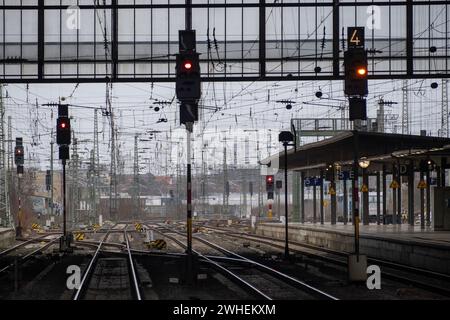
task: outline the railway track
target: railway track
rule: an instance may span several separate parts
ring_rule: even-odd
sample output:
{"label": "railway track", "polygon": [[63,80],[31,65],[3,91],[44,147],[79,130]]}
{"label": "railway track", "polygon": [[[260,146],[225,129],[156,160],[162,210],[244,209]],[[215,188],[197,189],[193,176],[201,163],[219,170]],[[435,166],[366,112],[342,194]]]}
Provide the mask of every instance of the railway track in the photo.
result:
{"label": "railway track", "polygon": [[[450,275],[435,272],[374,258],[368,257],[368,263],[379,265],[383,267],[382,274],[384,278],[410,285],[438,294],[450,297]],[[304,243],[289,241],[289,248],[290,252],[305,256],[311,259],[319,260],[342,267],[347,267],[347,261],[348,253],[320,247]],[[240,232],[234,232],[221,228],[202,225],[203,228],[219,231],[224,236],[248,241],[273,247],[284,251],[284,240],[276,239],[258,235],[251,235]]]}
{"label": "railway track", "polygon": [[[192,238],[222,253],[224,256],[207,256],[195,250],[192,251],[200,260],[206,263],[223,275],[257,298],[270,300],[279,299],[316,299],[337,300],[337,298],[284,273],[278,271],[265,265],[230,251],[217,244],[198,237]],[[185,236],[184,234],[176,230],[163,227],[154,228],[147,226],[186,249],[187,247],[185,243],[177,238],[173,234]]]}
{"label": "railway track", "polygon": [[[1,264],[0,265],[0,275],[6,272],[15,266],[16,262],[20,265],[27,261],[32,257],[44,251],[53,245],[59,243],[60,237],[56,237],[52,239],[44,239],[48,237],[53,236],[58,233],[50,233],[35,238],[29,239],[23,242],[5,250],[0,253]],[[33,248],[19,257],[12,257],[11,254],[26,247],[28,245],[38,241],[41,242],[46,242],[35,248]]]}
{"label": "railway track", "polygon": [[74,292],[73,300],[80,300],[84,299],[88,300],[101,299],[142,300],[139,284],[128,236],[127,229],[127,224],[122,230],[126,246],[126,257],[111,258],[103,257],[101,252],[110,234],[108,231],[99,243],[95,252],[84,271],[79,288]]}

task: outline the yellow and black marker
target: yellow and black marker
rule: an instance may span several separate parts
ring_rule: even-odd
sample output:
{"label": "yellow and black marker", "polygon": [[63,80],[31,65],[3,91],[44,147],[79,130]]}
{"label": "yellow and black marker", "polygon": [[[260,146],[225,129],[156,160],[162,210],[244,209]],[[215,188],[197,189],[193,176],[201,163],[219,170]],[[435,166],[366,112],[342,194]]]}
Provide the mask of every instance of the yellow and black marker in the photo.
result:
{"label": "yellow and black marker", "polygon": [[85,235],[83,234],[85,233],[75,233],[75,240],[79,241],[84,240]]}
{"label": "yellow and black marker", "polygon": [[142,224],[140,223],[135,223],[135,229],[140,232],[142,231]]}
{"label": "yellow and black marker", "polygon": [[155,248],[156,249],[161,250],[167,247],[167,245],[166,241],[161,239],[157,239],[157,240],[152,241],[149,243],[149,247],[151,248]]}
{"label": "yellow and black marker", "polygon": [[35,223],[32,224],[32,229],[35,230],[41,229],[40,228],[39,224]]}

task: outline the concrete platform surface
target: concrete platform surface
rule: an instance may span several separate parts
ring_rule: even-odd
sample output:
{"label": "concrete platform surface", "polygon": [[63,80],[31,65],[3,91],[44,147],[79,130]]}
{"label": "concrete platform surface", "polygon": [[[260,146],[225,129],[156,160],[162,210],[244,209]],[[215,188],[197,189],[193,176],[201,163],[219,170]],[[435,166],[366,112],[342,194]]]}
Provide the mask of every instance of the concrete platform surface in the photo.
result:
{"label": "concrete platform surface", "polygon": [[[418,226],[400,225],[373,225],[365,226],[360,224],[360,252],[371,257],[399,263],[443,273],[450,274],[450,232],[435,231],[431,228],[422,229]],[[349,253],[354,252],[354,226],[350,224],[342,224],[332,225],[328,223],[323,225],[308,223],[289,223],[289,239],[300,242]],[[259,223],[255,233],[275,238],[284,239],[284,223]]]}

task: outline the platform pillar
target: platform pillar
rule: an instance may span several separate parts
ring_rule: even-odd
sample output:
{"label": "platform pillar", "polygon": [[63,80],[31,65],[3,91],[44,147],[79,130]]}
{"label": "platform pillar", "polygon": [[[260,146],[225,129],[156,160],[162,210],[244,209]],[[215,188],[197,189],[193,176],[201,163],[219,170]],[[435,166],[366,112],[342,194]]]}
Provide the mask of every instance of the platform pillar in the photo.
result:
{"label": "platform pillar", "polygon": [[[363,204],[362,208],[363,210],[363,216],[362,214],[363,225],[369,225],[369,193],[368,191],[366,192],[362,192],[362,196]],[[362,175],[363,185],[367,186],[368,189],[369,187],[369,181],[368,176],[367,169],[363,169],[362,171]]]}
{"label": "platform pillar", "polygon": [[408,222],[410,226],[414,226],[414,190],[415,186],[414,185],[414,161],[413,163],[412,159],[408,165]]}
{"label": "platform pillar", "polygon": [[324,222],[324,200],[323,196],[324,194],[323,185],[324,179],[323,170],[320,170],[320,177],[321,181],[320,186],[320,222],[323,226]]}
{"label": "platform pillar", "polygon": [[[333,168],[333,173],[332,177],[331,186],[335,191],[333,194],[332,193],[330,198],[331,204],[331,214],[330,221],[331,219],[331,224],[334,225],[336,224],[337,216],[336,212],[337,210],[337,206],[336,187],[334,170]],[[321,205],[323,208],[323,203]]]}
{"label": "platform pillar", "polygon": [[[421,229],[424,229],[425,227],[425,189],[421,188],[420,189],[420,221]],[[420,181],[424,181],[425,177],[425,175],[423,171],[421,169],[420,174]],[[428,186],[428,180],[427,182],[427,188]]]}
{"label": "platform pillar", "polygon": [[317,185],[313,184],[313,223],[316,223],[317,211],[317,207],[316,190],[316,186]]}
{"label": "platform pillar", "polygon": [[398,163],[397,170],[397,175],[399,186],[397,190],[397,218],[396,216],[397,221],[401,221],[399,222],[401,225],[402,221],[402,180],[400,172],[400,163]]}
{"label": "platform pillar", "polygon": [[429,226],[431,225],[431,219],[430,215],[431,211],[431,196],[430,177],[430,172],[428,169],[426,172],[426,215],[426,225]]}
{"label": "platform pillar", "polygon": [[383,195],[382,200],[382,210],[383,220],[383,224],[386,224],[387,205],[387,200],[386,181],[386,166],[384,163],[382,169],[383,170],[382,175],[382,191]]}
{"label": "platform pillar", "polygon": [[[397,224],[396,214],[397,210],[396,211],[397,205],[397,192],[395,188],[392,188],[392,194],[393,198],[392,205],[392,224]],[[392,166],[392,179],[393,181],[397,179],[396,172],[396,168],[394,163]]]}
{"label": "platform pillar", "polygon": [[377,206],[376,219],[377,225],[380,225],[380,217],[381,207],[380,188],[380,173],[378,170],[376,173],[376,196]]}
{"label": "platform pillar", "polygon": [[347,186],[347,182],[346,177],[343,177],[343,209],[344,225],[346,225],[348,221],[348,197]]}
{"label": "platform pillar", "polygon": [[305,221],[305,189],[304,185],[305,177],[305,172],[302,171],[301,174],[300,188],[301,192],[300,205],[301,206],[300,211],[300,220],[303,225]]}

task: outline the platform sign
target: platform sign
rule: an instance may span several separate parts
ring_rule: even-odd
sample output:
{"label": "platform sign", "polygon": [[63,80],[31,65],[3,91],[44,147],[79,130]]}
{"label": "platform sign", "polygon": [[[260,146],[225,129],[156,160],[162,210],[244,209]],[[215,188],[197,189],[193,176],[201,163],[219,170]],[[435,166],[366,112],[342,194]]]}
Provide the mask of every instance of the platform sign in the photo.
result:
{"label": "platform sign", "polygon": [[348,27],[347,36],[347,45],[349,49],[352,48],[364,48],[365,44],[364,27]]}
{"label": "platform sign", "polygon": [[401,164],[399,167],[399,174],[403,176],[407,176],[409,173],[408,166],[404,164]]}
{"label": "platform sign", "polygon": [[430,186],[433,185],[437,185],[437,179],[432,177],[430,177],[430,181],[429,182]]}
{"label": "platform sign", "polygon": [[318,177],[306,177],[304,181],[304,185],[305,187],[320,186],[322,185],[323,179]]}
{"label": "platform sign", "polygon": [[353,176],[353,171],[342,171],[338,172],[338,179],[341,180],[353,180],[354,174]]}

